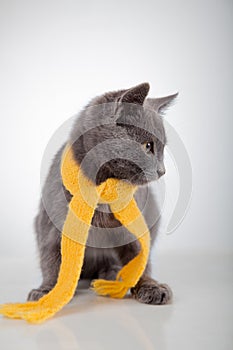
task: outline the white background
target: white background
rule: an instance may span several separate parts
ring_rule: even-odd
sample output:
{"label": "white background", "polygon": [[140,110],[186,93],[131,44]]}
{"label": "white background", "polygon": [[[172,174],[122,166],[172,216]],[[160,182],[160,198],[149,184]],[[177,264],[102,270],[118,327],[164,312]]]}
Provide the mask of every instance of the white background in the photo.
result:
{"label": "white background", "polygon": [[[84,1],[18,1],[0,0],[0,34],[1,44],[0,67],[0,126],[1,130],[0,145],[1,170],[0,175],[0,191],[1,195],[0,210],[0,254],[7,257],[16,256],[32,257],[36,253],[32,222],[37,210],[40,194],[40,165],[44,150],[54,131],[68,118],[75,114],[94,96],[107,91],[130,87],[145,81],[151,82],[150,97],[162,96],[179,90],[180,94],[176,105],[171,108],[166,117],[182,138],[191,159],[193,171],[193,195],[189,211],[181,226],[171,235],[161,232],[158,245],[161,252],[178,251],[228,251],[232,249],[231,215],[232,211],[232,65],[232,1],[199,0],[191,1]],[[168,166],[168,178],[176,175],[172,166]],[[174,200],[172,191],[167,197]],[[174,179],[174,194],[176,184]]]}

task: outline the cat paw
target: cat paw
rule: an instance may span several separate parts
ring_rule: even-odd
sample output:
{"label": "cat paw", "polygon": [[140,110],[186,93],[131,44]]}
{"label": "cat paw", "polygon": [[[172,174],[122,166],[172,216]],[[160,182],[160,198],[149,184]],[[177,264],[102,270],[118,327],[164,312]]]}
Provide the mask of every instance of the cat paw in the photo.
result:
{"label": "cat paw", "polygon": [[36,301],[43,297],[43,296],[49,292],[49,290],[47,289],[43,289],[40,288],[36,289],[32,289],[28,295],[27,300],[28,301]]}
{"label": "cat paw", "polygon": [[98,274],[98,279],[111,280],[116,280],[116,277],[122,266],[114,265],[110,268],[109,267],[101,269]]}
{"label": "cat paw", "polygon": [[172,291],[168,285],[166,284],[160,284],[154,280],[152,279],[141,279],[134,288],[131,288],[131,292],[133,297],[138,301],[142,303],[156,305],[162,305],[166,304],[170,302],[172,298]]}

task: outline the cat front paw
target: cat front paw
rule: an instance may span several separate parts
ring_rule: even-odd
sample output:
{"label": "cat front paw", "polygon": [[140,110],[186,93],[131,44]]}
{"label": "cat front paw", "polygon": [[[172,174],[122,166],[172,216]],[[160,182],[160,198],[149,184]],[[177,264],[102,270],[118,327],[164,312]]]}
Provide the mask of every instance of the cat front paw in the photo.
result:
{"label": "cat front paw", "polygon": [[49,289],[40,288],[36,289],[32,289],[28,295],[27,300],[28,301],[36,301],[43,297],[46,294],[51,290]]}
{"label": "cat front paw", "polygon": [[138,301],[142,303],[156,305],[163,305],[168,303],[171,302],[172,298],[172,291],[170,287],[166,284],[160,284],[154,280],[150,278],[146,278],[144,279],[142,278],[137,284],[134,288],[131,288],[131,292],[133,297]]}
{"label": "cat front paw", "polygon": [[113,280],[113,281],[116,280],[116,277],[118,273],[122,267],[117,265],[112,265],[114,266],[108,267],[108,266],[101,269],[98,274],[98,279]]}

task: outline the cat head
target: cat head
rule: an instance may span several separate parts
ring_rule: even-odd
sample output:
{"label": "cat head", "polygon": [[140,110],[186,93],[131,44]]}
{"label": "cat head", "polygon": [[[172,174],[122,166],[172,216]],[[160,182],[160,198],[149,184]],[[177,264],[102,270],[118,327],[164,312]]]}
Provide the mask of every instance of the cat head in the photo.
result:
{"label": "cat head", "polygon": [[172,95],[161,98],[147,98],[149,87],[149,83],[143,83],[127,90],[123,90],[107,93],[92,100],[82,112],[76,122],[71,134],[71,139],[76,160],[81,166],[86,175],[97,184],[99,184],[109,178],[123,179],[137,185],[141,185],[159,179],[165,172],[164,159],[164,149],[166,142],[166,136],[162,116],[167,107],[173,102],[177,94]]}

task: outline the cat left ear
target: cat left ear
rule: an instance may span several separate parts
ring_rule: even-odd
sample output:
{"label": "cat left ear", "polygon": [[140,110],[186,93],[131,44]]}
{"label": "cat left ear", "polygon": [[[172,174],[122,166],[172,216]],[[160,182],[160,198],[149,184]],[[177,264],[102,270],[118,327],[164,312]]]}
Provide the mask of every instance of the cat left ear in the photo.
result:
{"label": "cat left ear", "polygon": [[121,97],[119,102],[132,103],[138,104],[142,105],[148,93],[150,88],[149,83],[143,83],[141,84],[136,86],[125,91]]}
{"label": "cat left ear", "polygon": [[147,98],[144,103],[144,106],[150,108],[151,108],[160,114],[163,114],[166,109],[169,108],[177,97],[179,93],[175,93],[175,94],[164,97],[158,98]]}

